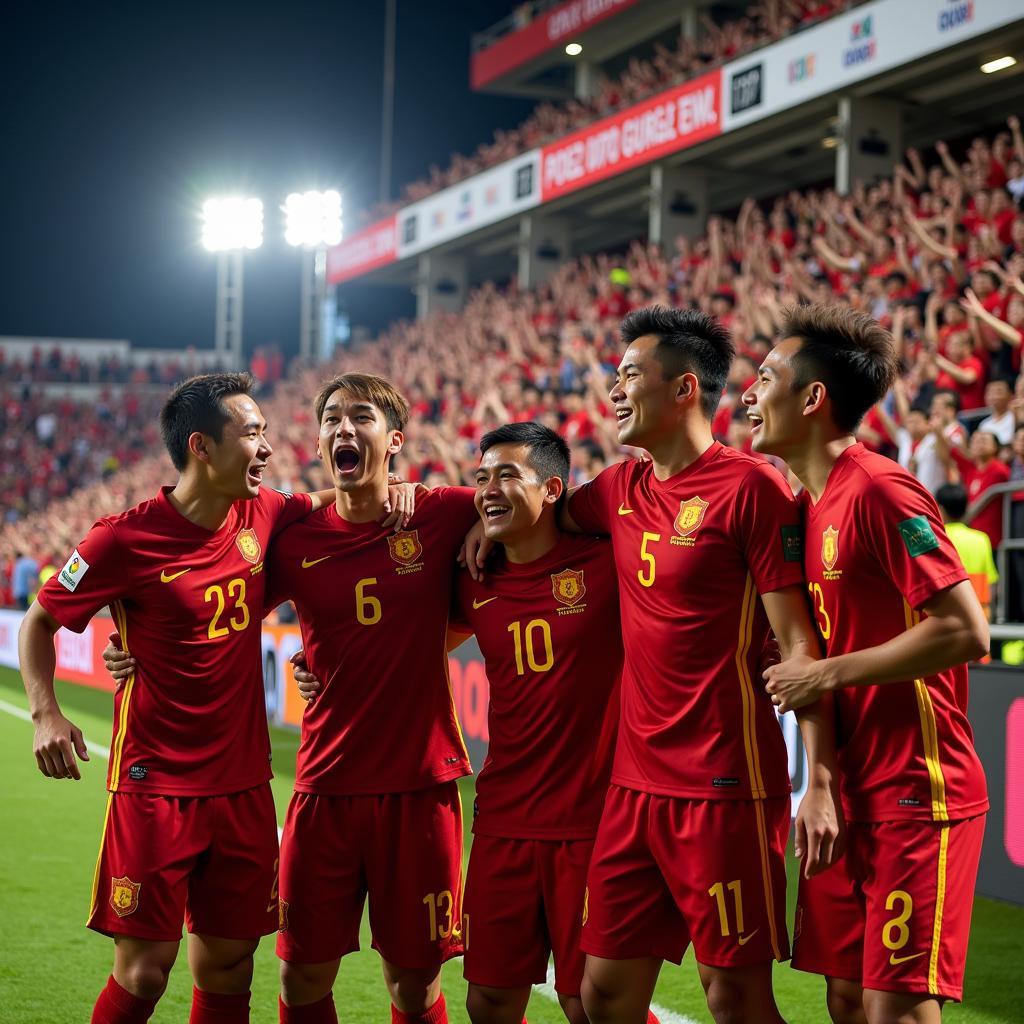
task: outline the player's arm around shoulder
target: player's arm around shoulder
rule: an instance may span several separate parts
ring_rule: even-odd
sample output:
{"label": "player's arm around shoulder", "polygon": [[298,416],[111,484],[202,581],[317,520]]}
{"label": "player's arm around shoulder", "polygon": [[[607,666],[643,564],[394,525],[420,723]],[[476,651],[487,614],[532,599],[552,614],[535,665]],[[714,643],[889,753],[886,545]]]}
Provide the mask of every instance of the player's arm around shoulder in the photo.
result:
{"label": "player's arm around shoulder", "polygon": [[[833,865],[841,856],[844,846],[845,828],[839,797],[839,777],[835,733],[835,718],[832,694],[824,694],[795,713],[808,759],[809,776],[807,789],[798,809],[795,824],[795,850],[806,877],[810,877]],[[808,610],[803,585],[789,585],[762,595],[762,601],[779,646],[782,661],[764,672],[766,681],[774,669],[788,666],[790,671],[813,671],[820,659],[820,647]]]}
{"label": "player's arm around shoulder", "polygon": [[62,714],[55,695],[53,681],[56,662],[55,635],[62,625],[37,601],[31,605],[24,618],[19,633],[19,661],[35,731],[33,749],[38,768],[45,777],[81,779],[75,755],[88,762],[89,757],[81,730]]}

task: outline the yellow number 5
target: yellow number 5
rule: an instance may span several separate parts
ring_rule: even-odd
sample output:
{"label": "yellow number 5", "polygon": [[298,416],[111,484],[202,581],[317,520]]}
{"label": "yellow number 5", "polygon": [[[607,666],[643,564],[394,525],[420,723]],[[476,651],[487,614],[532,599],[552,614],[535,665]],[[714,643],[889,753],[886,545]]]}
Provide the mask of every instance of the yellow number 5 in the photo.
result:
{"label": "yellow number 5", "polygon": [[645,587],[653,586],[656,573],[656,566],[654,554],[648,550],[648,544],[660,541],[661,537],[660,533],[643,532],[640,554],[641,560],[646,563],[646,567],[639,569],[637,574],[639,582]]}
{"label": "yellow number 5", "polygon": [[377,584],[377,577],[362,578],[355,587],[357,621],[363,625],[369,626],[380,622],[382,615],[382,610],[380,602],[375,596],[366,594],[366,588]]}

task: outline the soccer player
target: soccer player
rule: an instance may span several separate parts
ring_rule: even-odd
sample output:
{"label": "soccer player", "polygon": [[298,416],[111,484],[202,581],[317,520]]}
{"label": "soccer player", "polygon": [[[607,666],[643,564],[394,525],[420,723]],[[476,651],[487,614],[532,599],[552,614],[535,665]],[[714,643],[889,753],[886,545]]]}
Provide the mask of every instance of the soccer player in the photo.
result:
{"label": "soccer player", "polygon": [[76,757],[89,760],[81,731],[62,714],[54,695],[54,635],[61,626],[81,633],[97,610],[110,605],[123,648],[137,657],[137,667],[115,695],[115,721],[108,776],[109,793],[88,926],[114,938],[114,968],[92,1014],[93,1024],[140,1024],[151,1017],[178,952],[184,917],[194,981],[191,1023],[247,1021],[253,955],[260,937],[277,929],[277,839],[260,652],[265,556],[272,537],[328,498],[330,494],[288,496],[260,486],[271,449],[249,375],[227,373],[192,377],[174,390],[160,413],[163,439],[179,477],[177,483],[123,514],[98,520],[26,614],[20,634],[21,670],[36,727],[34,749],[40,771],[49,778],[81,778]]}
{"label": "soccer player", "polygon": [[295,786],[282,839],[278,953],[282,960],[281,1021],[303,1024],[338,1021],[331,991],[343,956],[357,949],[360,920],[367,895],[374,946],[381,954],[395,1022],[441,1024],[448,1019],[438,977],[442,962],[461,953],[461,809],[456,779],[471,772],[447,677],[446,639],[456,556],[467,529],[476,518],[471,488],[438,488],[420,498],[415,529],[392,534],[377,525],[387,498],[388,462],[402,447],[408,404],[389,382],[377,377],[349,372],[326,383],[317,395],[318,454],[335,487],[335,501],[281,534],[268,560],[268,607],[290,599],[296,604],[308,667],[324,686],[303,717]]}
{"label": "soccer player", "polygon": [[782,457],[805,485],[805,570],[814,613],[828,656],[822,661],[796,657],[766,671],[767,689],[780,709],[796,708],[830,693],[835,698],[843,806],[849,823],[848,850],[834,871],[800,882],[794,967],[827,976],[827,1007],[836,1024],[940,1021],[942,1001],[961,998],[974,888],[988,800],[966,713],[967,661],[986,654],[988,625],[929,492],[903,468],[856,443],[853,431],[868,408],[885,394],[896,375],[898,360],[889,334],[870,318],[843,308],[815,305],[791,310],[776,345],[743,398],[753,423],[753,448]]}
{"label": "soccer player", "polygon": [[[611,536],[617,571],[625,654],[620,723],[609,791],[591,859],[582,947],[588,955],[581,997],[593,1024],[645,1021],[662,960],[678,962],[692,941],[711,1013],[717,1021],[779,1022],[771,984],[771,962],[787,956],[784,849],[791,820],[787,753],[771,703],[754,679],[771,624],[784,656],[815,655],[817,642],[803,596],[798,509],[781,475],[766,463],[714,442],[710,424],[727,378],[733,350],[728,333],[711,318],[696,312],[653,307],[632,312],[621,323],[626,348],[611,394],[621,442],[648,450],[650,462],[625,462],[609,468],[571,495],[564,527]],[[832,862],[838,833],[832,790],[828,702],[800,720],[811,764],[811,781],[797,820],[798,846],[811,873]]]}
{"label": "soccer player", "polygon": [[617,689],[622,663],[617,584],[609,541],[560,533],[556,516],[568,484],[569,450],[562,437],[540,424],[519,422],[484,434],[476,477],[476,506],[487,536],[502,548],[484,583],[461,572],[457,590],[458,624],[477,634],[490,686],[488,757],[478,779],[471,854],[464,907],[465,975],[469,983],[467,1006],[473,1024],[519,1024],[534,984],[545,980],[549,953],[554,955],[556,992],[571,1024],[587,1024],[579,996],[585,958],[580,947],[587,868],[608,783],[617,717]]}

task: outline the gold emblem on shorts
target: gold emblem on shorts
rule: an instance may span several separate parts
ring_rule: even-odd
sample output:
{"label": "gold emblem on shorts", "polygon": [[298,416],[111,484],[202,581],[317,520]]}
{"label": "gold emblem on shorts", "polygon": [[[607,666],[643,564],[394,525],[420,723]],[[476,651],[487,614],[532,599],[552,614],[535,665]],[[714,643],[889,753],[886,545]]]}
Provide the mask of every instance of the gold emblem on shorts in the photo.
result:
{"label": "gold emblem on shorts", "polygon": [[589,887],[586,887],[584,895],[582,919],[582,924],[586,926],[589,916]]}
{"label": "gold emblem on shorts", "polygon": [[702,524],[705,513],[710,503],[703,500],[697,495],[689,499],[680,502],[680,510],[674,523],[674,528],[678,537],[685,538],[690,536],[697,531]]}
{"label": "gold emblem on shorts", "polygon": [[829,571],[833,570],[838,559],[838,545],[839,531],[830,525],[822,532],[822,540],[821,557],[824,568]]}
{"label": "gold emblem on shorts", "polygon": [[250,527],[240,531],[236,538],[236,544],[243,557],[249,562],[254,565],[260,560],[261,554],[261,545],[254,531]]}
{"label": "gold emblem on shorts", "polygon": [[119,917],[124,917],[133,913],[138,909],[141,883],[136,883],[126,876],[111,879],[111,889],[110,904],[112,908]]}
{"label": "gold emblem on shorts", "polygon": [[553,596],[560,604],[570,607],[575,607],[582,600],[586,593],[586,588],[584,584],[584,572],[567,569],[559,573],[551,575]]}
{"label": "gold emblem on shorts", "polygon": [[289,926],[289,903],[283,900],[279,900],[278,905],[279,927],[279,931],[283,932],[287,930]]}

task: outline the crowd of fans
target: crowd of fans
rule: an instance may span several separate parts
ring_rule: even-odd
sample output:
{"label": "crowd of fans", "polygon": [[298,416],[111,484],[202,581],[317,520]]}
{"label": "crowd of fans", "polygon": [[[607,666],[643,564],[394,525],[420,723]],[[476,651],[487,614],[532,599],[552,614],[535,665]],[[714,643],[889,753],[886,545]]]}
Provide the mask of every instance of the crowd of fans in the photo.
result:
{"label": "crowd of fans", "polygon": [[[911,149],[891,177],[842,197],[831,190],[792,192],[762,206],[748,199],[733,220],[714,216],[699,240],[678,239],[672,252],[637,242],[621,255],[584,256],[561,267],[546,285],[530,293],[487,285],[472,294],[464,311],[393,325],[384,335],[320,368],[297,368],[263,401],[275,450],[270,481],[288,490],[313,489],[326,484],[313,450],[317,432],[309,401],[324,375],[349,368],[378,373],[394,380],[411,401],[412,417],[397,468],[404,478],[433,484],[471,481],[480,434],[503,421],[536,419],[562,432],[572,447],[574,483],[589,479],[622,455],[606,403],[609,376],[620,356],[617,325],[629,309],[652,303],[703,308],[719,317],[733,332],[738,352],[713,428],[725,444],[749,449],[749,428],[739,397],[776,337],[786,305],[807,301],[841,303],[870,313],[893,330],[905,371],[895,390],[863,421],[863,441],[896,457],[934,491],[949,481],[960,481],[973,501],[993,483],[1024,479],[1024,375],[1020,374],[1024,322],[1024,216],[1015,204],[1024,194],[1024,140],[1016,117],[1001,132],[958,149],[937,142],[933,162]],[[98,516],[129,508],[175,476],[159,450],[155,405],[59,408],[41,437],[36,410],[7,394],[3,406],[3,499],[8,522],[0,536],[0,564],[7,588],[16,556],[30,554],[41,564],[62,560]],[[21,518],[11,500],[23,466],[34,486],[68,492]],[[997,547],[1004,527],[997,502],[975,521]],[[130,469],[119,469],[102,455],[109,450]]]}
{"label": "crowd of fans", "polygon": [[865,0],[763,0],[748,7],[744,16],[717,23],[706,12],[701,15],[699,32],[693,40],[680,35],[672,48],[658,43],[649,58],[633,57],[618,77],[600,76],[590,98],[558,103],[542,102],[518,128],[496,131],[491,142],[481,144],[473,155],[452,154],[447,170],[432,165],[427,178],[408,184],[397,202],[378,204],[358,215],[360,222],[368,224],[396,212],[401,206],[424,198],[527,151],[556,140],[594,121],[633,105],[661,91],[836,14]]}

